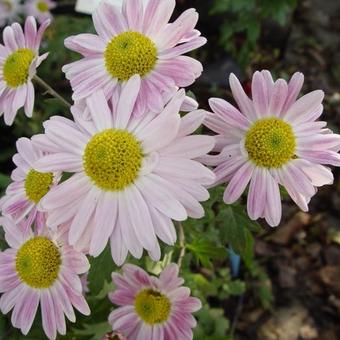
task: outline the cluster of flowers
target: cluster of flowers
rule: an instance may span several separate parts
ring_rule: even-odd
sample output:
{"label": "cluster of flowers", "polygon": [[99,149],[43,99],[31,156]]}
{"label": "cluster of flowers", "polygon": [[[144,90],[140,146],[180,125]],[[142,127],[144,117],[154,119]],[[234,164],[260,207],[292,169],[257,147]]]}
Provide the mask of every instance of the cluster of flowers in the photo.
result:
{"label": "cluster of flowers", "polygon": [[[43,328],[50,340],[66,332],[65,315],[70,321],[75,322],[73,307],[85,315],[90,314],[79,275],[90,270],[86,255],[99,256],[109,242],[113,260],[117,265],[123,265],[128,254],[141,259],[144,249],[155,262],[162,256],[158,239],[169,245],[176,244],[176,232],[173,222],[205,216],[200,202],[210,199],[206,188],[229,182],[223,198],[227,205],[238,200],[249,184],[248,213],[252,219],[265,218],[270,225],[277,226],[281,218],[281,202],[279,186],[284,186],[293,200],[305,211],[318,186],[333,183],[332,173],[324,164],[340,166],[340,136],[331,133],[324,122],[316,121],[322,113],[323,91],[315,91],[297,99],[303,84],[303,75],[297,72],[288,83],[282,78],[274,82],[269,71],[255,72],[252,83],[252,100],[247,96],[235,75],[230,75],[230,85],[239,109],[217,97],[210,100],[212,113],[197,109],[198,104],[186,95],[183,88],[192,84],[202,71],[202,64],[184,54],[203,45],[206,41],[195,28],[199,16],[194,9],[187,10],[174,22],[168,23],[175,7],[175,0],[150,0],[145,9],[142,0],[125,0],[121,9],[103,1],[92,17],[97,34],[82,34],[67,38],[64,45],[84,56],[81,60],[65,65],[63,69],[72,86],[74,104],[71,109],[73,120],[55,116],[44,123],[44,134],[19,139],[13,160],[17,167],[12,174],[12,181],[0,203],[2,215],[0,221],[10,248],[0,253],[0,309],[4,314],[12,310],[12,324],[25,334],[29,332],[40,302]],[[113,331],[119,331],[129,339],[191,339],[196,322],[191,314],[201,308],[200,300],[191,297],[189,288],[184,287],[177,264],[169,264],[157,279],[136,266],[125,264],[122,275],[113,272],[112,278],[117,288],[109,297],[119,307],[108,316]],[[4,113],[5,122],[11,125],[19,108],[23,107],[27,116],[32,116],[34,100],[33,83],[36,69],[47,55],[38,56],[40,41],[49,22],[45,20],[37,31],[35,19],[30,17],[26,20],[24,32],[18,23],[6,28],[3,35],[4,45],[0,45],[0,114]],[[216,136],[193,134],[202,124],[216,132]],[[63,173],[71,173],[71,177],[63,181]]]}
{"label": "cluster of flowers", "polygon": [[50,11],[56,7],[56,2],[51,0],[25,0],[22,4],[21,0],[0,0],[0,27],[2,27],[7,23],[11,23],[19,20],[21,15],[26,16],[34,16],[40,24],[47,19],[51,19],[52,17]]}

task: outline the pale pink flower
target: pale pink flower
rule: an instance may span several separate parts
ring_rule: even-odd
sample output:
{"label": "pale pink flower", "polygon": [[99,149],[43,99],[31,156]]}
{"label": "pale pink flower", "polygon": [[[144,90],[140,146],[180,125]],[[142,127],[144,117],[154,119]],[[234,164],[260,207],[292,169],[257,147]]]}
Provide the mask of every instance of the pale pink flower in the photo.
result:
{"label": "pale pink flower", "polygon": [[2,27],[7,23],[11,23],[15,21],[19,20],[19,15],[21,8],[20,1],[18,0],[0,0],[0,27]]}
{"label": "pale pink flower", "polygon": [[40,173],[33,168],[33,164],[43,156],[43,152],[33,145],[30,139],[26,138],[20,138],[16,144],[18,153],[13,156],[13,161],[17,166],[13,171],[11,177],[13,181],[7,188],[5,196],[0,201],[0,210],[4,216],[11,216],[17,224],[22,222],[24,230],[28,229],[34,224],[39,231],[44,227],[44,214],[40,208],[40,199],[49,191],[51,187],[59,182],[61,175],[59,172],[49,173]]}
{"label": "pale pink flower", "polygon": [[327,164],[340,167],[340,136],[331,132],[326,126],[326,122],[316,121],[323,112],[322,101],[324,97],[323,91],[317,90],[303,96],[297,100],[304,78],[301,73],[295,73],[287,85],[286,80],[280,79],[274,82],[269,71],[263,71],[254,73],[252,84],[252,100],[247,97],[234,73],[230,77],[230,86],[239,110],[224,100],[216,98],[210,99],[210,106],[214,113],[210,113],[206,116],[205,125],[217,133],[215,151],[218,155],[205,157],[204,162],[210,165],[215,165],[216,185],[222,183],[229,182],[224,195],[224,203],[231,204],[241,197],[250,181],[247,208],[249,216],[255,220],[263,216],[272,227],[280,223],[282,212],[279,185],[283,186],[297,205],[304,211],[308,211],[308,204],[311,198],[316,192],[316,188],[324,185],[333,183],[333,176],[329,168],[322,165]]}
{"label": "pale pink flower", "polygon": [[139,92],[140,80],[139,76],[133,76],[113,105],[113,109],[109,107],[102,91],[94,94],[87,101],[91,121],[82,119],[83,111],[76,106],[72,110],[76,122],[60,117],[53,117],[44,124],[46,134],[33,137],[34,144],[50,153],[36,162],[35,167],[41,172],[60,171],[75,173],[71,178],[51,190],[41,201],[43,208],[49,212],[47,222],[52,227],[71,220],[69,239],[70,244],[83,247],[87,242],[90,255],[97,256],[102,252],[110,237],[112,256],[116,263],[122,265],[129,250],[134,257],[141,258],[144,247],[155,260],[160,259],[160,248],[156,237],[173,246],[176,240],[176,232],[171,219],[182,221],[188,217],[199,218],[204,217],[204,211],[199,202],[209,199],[209,194],[204,185],[212,183],[215,178],[215,174],[194,159],[204,155],[214,147],[214,137],[196,135],[190,136],[204,120],[204,111],[194,111],[181,118],[178,112],[184,100],[185,94],[184,90],[179,91],[161,112],[137,117],[131,115]]}
{"label": "pale pink flower", "polygon": [[65,315],[71,322],[75,322],[76,318],[73,308],[85,315],[89,315],[90,311],[87,303],[82,294],[82,288],[79,274],[89,271],[89,263],[85,255],[76,251],[70,246],[61,243],[57,234],[51,232],[45,228],[40,234],[34,234],[30,229],[25,232],[10,219],[1,217],[0,224],[4,227],[6,240],[11,248],[0,253],[0,293],[3,293],[0,299],[0,310],[5,315],[13,309],[11,319],[13,326],[20,329],[24,336],[29,332],[40,303],[43,329],[49,339],[56,339],[57,330],[60,334],[66,335]]}
{"label": "pale pink flower", "polygon": [[55,8],[58,4],[54,1],[50,0],[27,0],[29,1],[25,1],[25,6],[24,4],[25,12],[26,16],[32,16],[36,18],[39,23],[43,23],[43,22],[48,19],[52,21],[53,17],[50,11]]}
{"label": "pale pink flower", "polygon": [[99,89],[103,90],[107,99],[117,95],[126,85],[128,79],[137,74],[141,76],[142,82],[139,95],[136,104],[135,115],[141,114],[148,110],[159,112],[164,104],[163,94],[175,87],[186,87],[192,84],[202,71],[201,63],[192,58],[182,55],[205,44],[206,40],[195,27],[198,20],[198,13],[193,9],[186,10],[174,23],[168,23],[175,6],[175,0],[150,0],[144,10],[142,0],[124,0],[122,9],[102,1],[93,16],[93,20],[97,35],[91,34],[82,34],[65,39],[65,46],[83,55],[83,59],[64,66],[63,70],[70,81],[74,92],[73,99],[77,101],[87,97]]}
{"label": "pale pink flower", "polygon": [[133,265],[128,264],[123,266],[123,274],[113,273],[112,278],[117,287],[116,291],[109,294],[110,300],[115,304],[121,306],[109,314],[109,321],[114,331],[118,331],[124,334],[128,340],[141,339],[145,340],[149,339],[162,340],[191,340],[193,337],[192,328],[196,327],[197,322],[191,314],[201,309],[201,303],[199,299],[190,296],[190,289],[182,286],[184,282],[183,278],[178,277],[178,266],[175,264],[168,265],[162,272],[158,278],[147,274],[143,269]]}
{"label": "pale pink flower", "polygon": [[23,107],[27,117],[32,117],[35,95],[32,79],[36,73],[36,70],[43,60],[47,58],[48,53],[39,57],[39,48],[43,34],[50,22],[48,20],[43,23],[37,32],[36,20],[32,17],[27,17],[25,24],[25,33],[19,24],[15,23],[5,28],[3,32],[3,37],[4,45],[0,44],[0,115],[4,114],[5,124],[12,125],[18,110]]}

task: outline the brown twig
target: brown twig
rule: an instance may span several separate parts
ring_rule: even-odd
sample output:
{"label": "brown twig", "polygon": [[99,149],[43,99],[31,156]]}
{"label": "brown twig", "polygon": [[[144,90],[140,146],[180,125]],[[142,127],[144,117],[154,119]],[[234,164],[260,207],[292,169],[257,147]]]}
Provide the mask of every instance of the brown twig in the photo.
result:
{"label": "brown twig", "polygon": [[178,222],[179,240],[180,253],[179,256],[177,263],[179,267],[180,268],[181,268],[183,259],[185,255],[186,250],[185,247],[185,236],[183,226],[181,222]]}
{"label": "brown twig", "polygon": [[65,106],[69,108],[72,106],[71,103],[70,103],[59,94],[49,85],[42,79],[36,75],[33,78],[39,85],[45,89],[47,93],[48,93],[52,96],[61,101]]}

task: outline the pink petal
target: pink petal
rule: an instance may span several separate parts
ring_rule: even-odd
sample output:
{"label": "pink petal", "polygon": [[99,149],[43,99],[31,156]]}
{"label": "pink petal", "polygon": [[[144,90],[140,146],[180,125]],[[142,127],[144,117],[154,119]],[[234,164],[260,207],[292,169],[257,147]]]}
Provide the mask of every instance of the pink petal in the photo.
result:
{"label": "pink petal", "polygon": [[288,91],[288,86],[285,80],[281,79],[280,79],[275,82],[275,83],[271,94],[268,111],[270,115],[273,115],[277,117],[280,117],[281,113],[282,110],[286,100]]}
{"label": "pink petal", "polygon": [[267,84],[261,73],[257,71],[254,75],[253,77],[252,84],[252,96],[256,114],[259,119],[268,115],[268,108],[269,104],[268,91]]}
{"label": "pink petal", "polygon": [[246,188],[252,176],[254,169],[255,168],[253,164],[249,162],[247,162],[237,171],[231,180],[226,189],[224,193],[223,199],[226,204],[231,204],[238,200]]}
{"label": "pink petal", "polygon": [[242,86],[236,76],[232,73],[231,72],[229,79],[229,81],[233,96],[239,107],[241,112],[247,116],[249,120],[254,121],[256,118],[255,110],[253,106],[252,102],[246,94],[243,89]]}
{"label": "pink petal", "polygon": [[291,106],[296,100],[302,88],[304,81],[304,75],[299,72],[294,73],[294,74],[289,82],[288,87],[288,92],[285,104],[283,110],[284,112],[289,110]]}
{"label": "pink petal", "polygon": [[89,251],[92,256],[97,256],[103,251],[106,246],[116,224],[118,212],[118,199],[117,195],[113,192],[104,192],[101,196],[98,202],[95,213],[95,219],[97,227],[96,231],[91,238],[90,251]]}
{"label": "pink petal", "polygon": [[[247,210],[250,218],[254,220],[260,218],[263,214],[266,203],[266,190],[267,182],[266,184],[267,179],[270,175],[268,174],[266,169],[262,168],[255,168],[250,184],[249,189],[247,204]],[[269,202],[266,204],[270,204]]]}
{"label": "pink petal", "polygon": [[272,175],[268,173],[266,177],[266,200],[265,211],[264,215],[267,221],[271,226],[275,226],[279,225],[281,219],[282,213],[282,209],[280,193],[279,186],[278,184]]}
{"label": "pink petal", "polygon": [[320,90],[316,90],[305,95],[298,100],[294,103],[283,117],[287,121],[295,123],[305,121],[309,119],[309,116],[315,112],[322,102],[324,97],[324,92]]}
{"label": "pink petal", "polygon": [[129,29],[133,31],[140,31],[142,30],[143,22],[143,1],[141,0],[130,1],[128,0],[124,0],[123,2],[123,6],[122,10],[127,22]]}
{"label": "pink petal", "polygon": [[236,127],[243,130],[248,130],[250,125],[250,123],[246,117],[233,106],[227,102],[221,99],[217,98],[210,98],[209,101],[210,106],[214,112],[228,124]]}

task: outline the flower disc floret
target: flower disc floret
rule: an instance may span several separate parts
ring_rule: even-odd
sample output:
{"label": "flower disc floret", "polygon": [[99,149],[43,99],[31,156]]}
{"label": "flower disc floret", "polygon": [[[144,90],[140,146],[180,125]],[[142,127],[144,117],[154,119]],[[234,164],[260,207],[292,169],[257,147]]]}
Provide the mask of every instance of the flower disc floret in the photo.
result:
{"label": "flower disc floret", "polygon": [[120,191],[134,182],[137,177],[142,164],[143,155],[140,143],[131,133],[125,130],[115,129],[108,129],[93,136],[86,146],[83,158],[85,172],[98,187],[106,191]]}
{"label": "flower disc floret", "polygon": [[31,169],[27,175],[25,181],[25,186],[26,196],[32,201],[36,203],[40,201],[42,197],[46,195],[50,188],[53,182],[53,174],[51,173],[42,173],[37,171],[33,169]]}
{"label": "flower disc floret", "polygon": [[57,279],[61,263],[61,258],[60,253],[56,245],[50,240],[44,237],[35,237],[24,243],[18,251],[16,258],[16,270],[21,280],[31,287],[40,289],[52,286],[56,279]]}
{"label": "flower disc floret", "polygon": [[145,289],[138,293],[135,299],[135,308],[136,312],[143,321],[148,324],[153,325],[162,323],[166,321],[169,317],[171,310],[171,303],[169,299],[163,294],[155,290],[151,289]]}
{"label": "flower disc floret", "polygon": [[43,12],[47,12],[49,9],[48,5],[47,3],[43,1],[39,1],[38,3],[37,1],[37,7],[39,11]]}
{"label": "flower disc floret", "polygon": [[279,168],[294,158],[295,154],[296,144],[295,136],[292,128],[289,124],[278,118],[267,118],[256,121],[249,130],[246,136],[245,145],[249,157],[257,166],[267,168]]}
{"label": "flower disc floret", "polygon": [[155,66],[157,59],[157,49],[154,43],[146,36],[138,32],[129,31],[120,34],[112,39],[107,46],[104,55],[106,68],[112,77],[119,79],[121,81],[125,81],[132,77],[133,75],[138,74],[142,77],[149,73]]}
{"label": "flower disc floret", "polygon": [[29,75],[29,69],[32,62],[36,54],[31,49],[25,48],[21,48],[23,49],[19,49],[8,56],[4,64],[3,69],[3,76],[6,83],[9,87],[15,88],[20,86],[26,83],[28,79]]}

